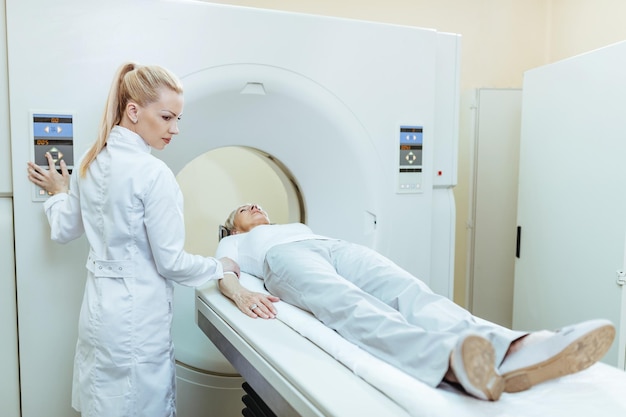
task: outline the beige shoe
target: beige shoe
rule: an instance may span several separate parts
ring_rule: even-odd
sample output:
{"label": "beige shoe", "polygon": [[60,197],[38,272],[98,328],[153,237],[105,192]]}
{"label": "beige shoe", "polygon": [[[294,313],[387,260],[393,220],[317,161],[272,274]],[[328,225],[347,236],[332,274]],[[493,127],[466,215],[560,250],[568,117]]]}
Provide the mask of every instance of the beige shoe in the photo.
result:
{"label": "beige shoe", "polygon": [[609,320],[591,320],[577,324],[565,327],[557,331],[550,336],[536,342],[532,342],[516,351],[506,356],[498,370],[505,381],[504,392],[517,392],[526,390],[539,383],[584,370],[598,361],[604,356],[611,346],[615,336],[615,328]]}
{"label": "beige shoe", "polygon": [[459,339],[455,348],[452,353],[451,362],[451,367],[458,382],[468,394],[480,399],[494,401],[499,399],[504,387],[504,382],[502,377],[498,373],[495,367],[495,352],[491,343],[486,339],[480,336],[470,334]]}

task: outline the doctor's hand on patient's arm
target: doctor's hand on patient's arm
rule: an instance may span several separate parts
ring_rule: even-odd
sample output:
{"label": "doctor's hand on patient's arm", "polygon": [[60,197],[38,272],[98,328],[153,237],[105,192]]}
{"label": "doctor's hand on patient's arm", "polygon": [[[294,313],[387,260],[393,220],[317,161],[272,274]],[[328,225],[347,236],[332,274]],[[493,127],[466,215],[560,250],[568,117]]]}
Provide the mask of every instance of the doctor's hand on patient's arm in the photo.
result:
{"label": "doctor's hand on patient's arm", "polygon": [[45,169],[31,162],[27,162],[28,179],[33,183],[42,188],[51,194],[63,193],[67,193],[69,189],[70,175],[64,160],[60,160],[61,174],[57,172],[54,161],[50,153],[47,152],[45,155],[48,161],[49,169]]}
{"label": "doctor's hand on patient's arm", "polygon": [[266,319],[275,318],[277,312],[273,303],[279,301],[278,297],[266,294],[251,291],[241,285],[237,277],[231,274],[225,274],[224,278],[219,280],[219,287],[222,293],[233,301],[242,312],[250,317],[255,318],[259,317]]}
{"label": "doctor's hand on patient's arm", "polygon": [[218,260],[221,262],[223,269],[224,273],[228,272],[232,272],[233,273],[238,277],[240,276],[240,268],[238,264],[233,260],[227,257],[223,257]]}

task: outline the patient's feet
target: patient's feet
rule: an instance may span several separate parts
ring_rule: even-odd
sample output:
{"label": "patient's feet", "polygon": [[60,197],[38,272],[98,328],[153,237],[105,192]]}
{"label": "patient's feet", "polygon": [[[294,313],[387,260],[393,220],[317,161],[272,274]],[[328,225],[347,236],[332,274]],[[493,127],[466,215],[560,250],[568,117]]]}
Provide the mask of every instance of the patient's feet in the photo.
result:
{"label": "patient's feet", "polygon": [[492,344],[486,339],[477,335],[468,335],[459,339],[456,346],[451,355],[450,364],[450,370],[446,378],[452,382],[458,382],[468,394],[480,399],[494,401],[499,399],[504,387],[503,378],[500,376],[495,368],[495,353]]}
{"label": "patient's feet", "polygon": [[514,342],[498,370],[504,379],[504,392],[517,392],[522,391],[542,382],[580,371],[587,368],[602,358],[611,346],[615,336],[615,328],[609,320],[592,320],[565,327],[555,332],[544,331],[532,333]]}

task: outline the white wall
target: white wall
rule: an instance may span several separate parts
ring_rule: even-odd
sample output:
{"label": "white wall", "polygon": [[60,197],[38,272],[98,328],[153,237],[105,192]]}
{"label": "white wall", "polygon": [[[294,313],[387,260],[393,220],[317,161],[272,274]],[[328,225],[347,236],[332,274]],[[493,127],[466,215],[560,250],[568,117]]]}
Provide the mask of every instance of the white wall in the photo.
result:
{"label": "white wall", "polygon": [[600,48],[626,39],[626,25],[624,24],[626,16],[626,2],[622,0],[550,0],[547,19],[548,30],[546,63],[554,62]]}

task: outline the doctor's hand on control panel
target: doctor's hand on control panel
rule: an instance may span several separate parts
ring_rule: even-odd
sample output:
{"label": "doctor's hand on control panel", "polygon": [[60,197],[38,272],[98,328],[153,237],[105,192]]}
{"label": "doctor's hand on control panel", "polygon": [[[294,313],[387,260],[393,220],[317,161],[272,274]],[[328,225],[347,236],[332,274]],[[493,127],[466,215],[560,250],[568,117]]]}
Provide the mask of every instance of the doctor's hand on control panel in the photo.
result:
{"label": "doctor's hand on control panel", "polygon": [[55,163],[52,156],[49,152],[45,152],[45,156],[48,162],[48,169],[40,166],[30,161],[27,162],[27,167],[28,179],[34,184],[47,191],[50,195],[54,195],[58,193],[67,193],[69,189],[70,175],[65,161],[61,158],[60,165],[61,173],[58,172],[55,167]]}
{"label": "doctor's hand on control panel", "polygon": [[447,298],[434,293],[423,282],[372,249],[352,243],[315,234],[304,224],[271,224],[267,213],[256,204],[245,204],[232,211],[223,226],[230,232],[218,245],[216,256],[226,256],[239,263],[241,271],[262,279],[271,296],[252,295],[233,278],[219,288],[247,315],[268,318],[276,314],[271,304],[277,297],[308,312],[349,341],[434,388],[444,381],[459,386],[468,394],[482,400],[498,400],[502,393],[524,391],[539,383],[583,370],[601,359],[609,349],[615,337],[615,327],[607,320],[590,320],[555,331],[524,332],[511,330],[474,316]]}

